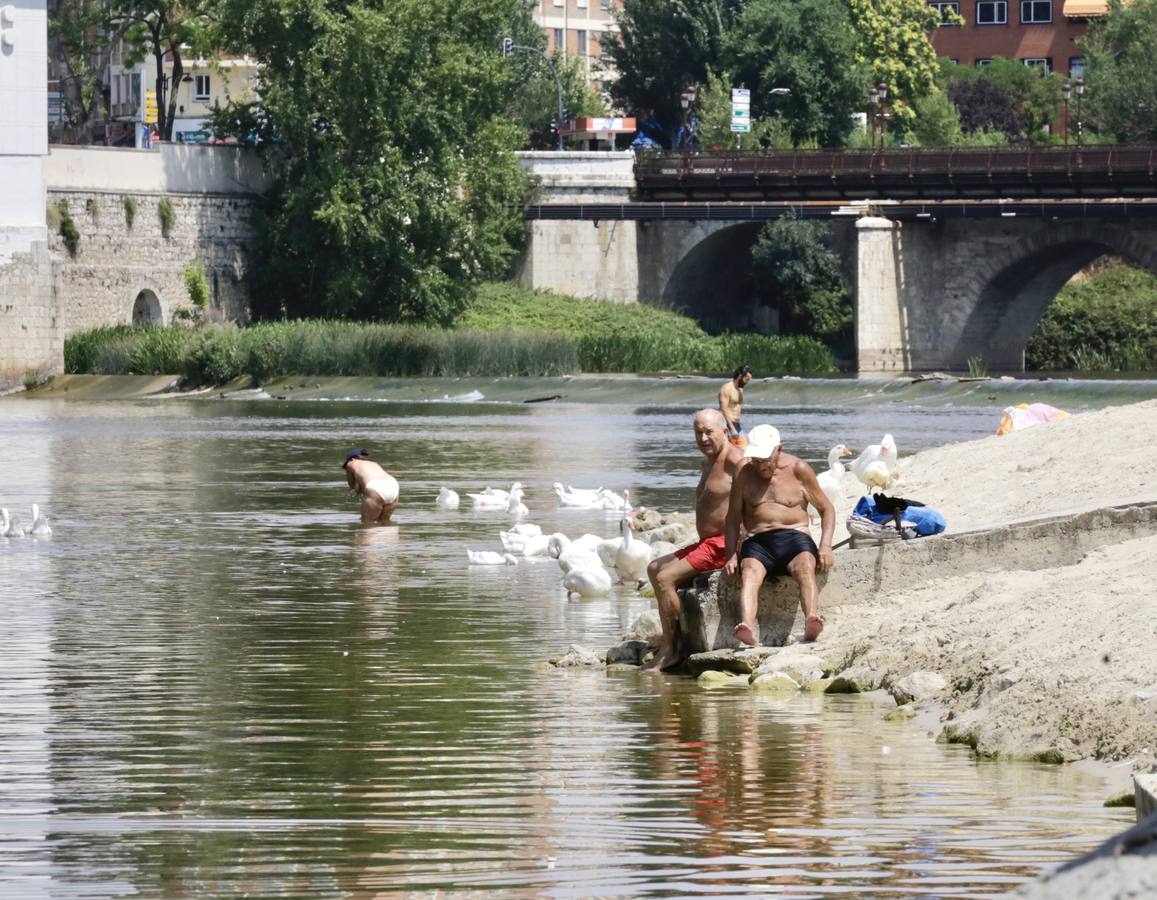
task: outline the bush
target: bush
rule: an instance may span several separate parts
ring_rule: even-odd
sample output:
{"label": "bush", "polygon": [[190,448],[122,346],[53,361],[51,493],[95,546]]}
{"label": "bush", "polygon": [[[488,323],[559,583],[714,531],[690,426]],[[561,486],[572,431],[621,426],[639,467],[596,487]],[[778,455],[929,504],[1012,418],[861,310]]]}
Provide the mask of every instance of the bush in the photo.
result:
{"label": "bush", "polygon": [[189,298],[193,306],[203,314],[207,307],[209,291],[208,283],[203,266],[198,261],[193,261],[186,266],[183,273],[184,281]]}
{"label": "bush", "polygon": [[1086,278],[1066,284],[1038,324],[1026,350],[1026,368],[1039,370],[1118,371],[1152,371],[1157,369],[1157,276],[1115,260],[1101,267]]}
{"label": "bush", "polygon": [[96,363],[97,357],[104,347],[111,343],[134,334],[138,329],[131,325],[116,325],[102,327],[74,334],[66,338],[64,344],[64,371],[69,374],[84,373],[94,373],[98,371]]}
{"label": "bush", "polygon": [[61,201],[57,207],[59,219],[59,232],[71,257],[75,257],[79,248],[80,234],[71,215],[67,202]]}
{"label": "bush", "polygon": [[133,197],[126,195],[123,199],[124,212],[126,225],[127,230],[131,230],[134,222],[137,209],[137,205],[136,201]]}
{"label": "bush", "polygon": [[157,210],[163,237],[168,238],[176,221],[176,215],[174,207],[169,197],[162,197],[158,204]]}

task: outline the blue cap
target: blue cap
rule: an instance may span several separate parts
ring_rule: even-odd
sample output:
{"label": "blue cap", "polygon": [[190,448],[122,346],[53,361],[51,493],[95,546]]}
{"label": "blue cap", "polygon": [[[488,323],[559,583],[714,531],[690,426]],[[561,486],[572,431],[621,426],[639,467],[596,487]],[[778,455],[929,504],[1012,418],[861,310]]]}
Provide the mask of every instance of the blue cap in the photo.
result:
{"label": "blue cap", "polygon": [[345,460],[342,465],[342,468],[345,468],[351,460],[361,458],[368,458],[368,452],[363,448],[353,448],[347,454]]}

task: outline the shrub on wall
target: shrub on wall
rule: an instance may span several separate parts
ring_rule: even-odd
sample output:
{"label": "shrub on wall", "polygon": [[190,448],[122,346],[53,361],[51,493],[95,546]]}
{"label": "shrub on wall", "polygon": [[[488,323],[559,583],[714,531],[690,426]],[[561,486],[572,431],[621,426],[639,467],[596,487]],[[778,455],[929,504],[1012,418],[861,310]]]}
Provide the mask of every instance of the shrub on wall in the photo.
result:
{"label": "shrub on wall", "polygon": [[207,308],[209,291],[208,283],[203,266],[198,261],[192,261],[185,268],[183,274],[185,286],[192,304],[202,315]]}
{"label": "shrub on wall", "polygon": [[169,237],[176,220],[176,214],[171,200],[167,197],[163,197],[158,204],[158,214],[161,226],[162,234],[165,238]]}
{"label": "shrub on wall", "polygon": [[132,229],[135,218],[137,207],[136,200],[132,197],[126,195],[123,199],[124,210],[126,226],[128,230]]}
{"label": "shrub on wall", "polygon": [[57,207],[59,218],[59,232],[70,255],[75,258],[79,246],[80,234],[72,218],[66,201],[61,201]]}

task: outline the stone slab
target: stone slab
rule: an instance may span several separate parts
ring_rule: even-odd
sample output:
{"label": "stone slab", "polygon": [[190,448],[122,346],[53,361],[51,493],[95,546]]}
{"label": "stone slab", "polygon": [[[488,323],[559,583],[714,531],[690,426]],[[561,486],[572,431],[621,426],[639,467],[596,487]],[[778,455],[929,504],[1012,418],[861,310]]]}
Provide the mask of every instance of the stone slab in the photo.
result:
{"label": "stone slab", "polygon": [[1134,775],[1136,819],[1139,823],[1150,816],[1157,815],[1157,773]]}

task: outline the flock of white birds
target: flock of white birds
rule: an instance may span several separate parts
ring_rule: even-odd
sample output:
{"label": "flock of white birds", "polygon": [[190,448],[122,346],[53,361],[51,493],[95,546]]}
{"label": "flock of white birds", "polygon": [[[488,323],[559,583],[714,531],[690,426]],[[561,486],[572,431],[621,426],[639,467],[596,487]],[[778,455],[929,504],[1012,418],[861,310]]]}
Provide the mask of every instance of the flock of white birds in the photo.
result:
{"label": "flock of white birds", "polygon": [[[598,509],[621,513],[619,537],[605,538],[590,532],[573,539],[562,533],[545,534],[539,525],[520,521],[528,514],[522,482],[514,482],[508,491],[489,487],[466,495],[474,510],[506,514],[514,522],[499,534],[503,550],[466,550],[470,566],[513,566],[523,559],[553,559],[558,563],[568,598],[574,593],[585,597],[609,595],[615,583],[641,586],[647,580],[647,568],[651,560],[671,552],[675,546],[665,541],[649,542],[634,533],[629,491],[618,494],[606,488],[586,489],[554,483],[552,489],[560,508]],[[879,444],[870,445],[846,467],[842,459],[853,454],[845,444],[838,444],[828,453],[828,470],[818,476],[819,484],[839,513],[845,477],[849,472],[870,491],[889,488],[899,480],[898,453],[894,438],[888,433]],[[435,500],[437,507],[448,510],[458,509],[462,503],[458,493],[443,486]]]}
{"label": "flock of white birds", "polygon": [[[573,539],[560,532],[545,534],[537,524],[519,521],[529,513],[523,501],[524,486],[516,481],[508,491],[488,487],[477,493],[466,493],[474,510],[504,514],[514,520],[508,529],[498,532],[503,550],[467,550],[468,564],[480,566],[516,565],[524,559],[555,560],[561,572],[561,580],[569,598],[573,593],[586,597],[608,595],[616,583],[640,586],[647,580],[647,568],[652,558],[671,552],[675,545],[662,541],[651,543],[636,535],[632,526],[633,516],[628,490],[620,494],[605,488],[585,489],[554,483],[553,490],[560,508],[601,510],[620,514],[620,536],[607,539],[590,532]],[[443,486],[435,502],[442,509],[451,510],[460,508],[461,499],[457,492]]]}
{"label": "flock of white birds", "polygon": [[8,509],[0,506],[0,537],[9,538],[23,538],[27,537],[42,538],[48,538],[52,536],[52,530],[47,519],[40,511],[38,504],[31,504],[31,524],[27,525],[23,524],[18,513],[10,514]]}

